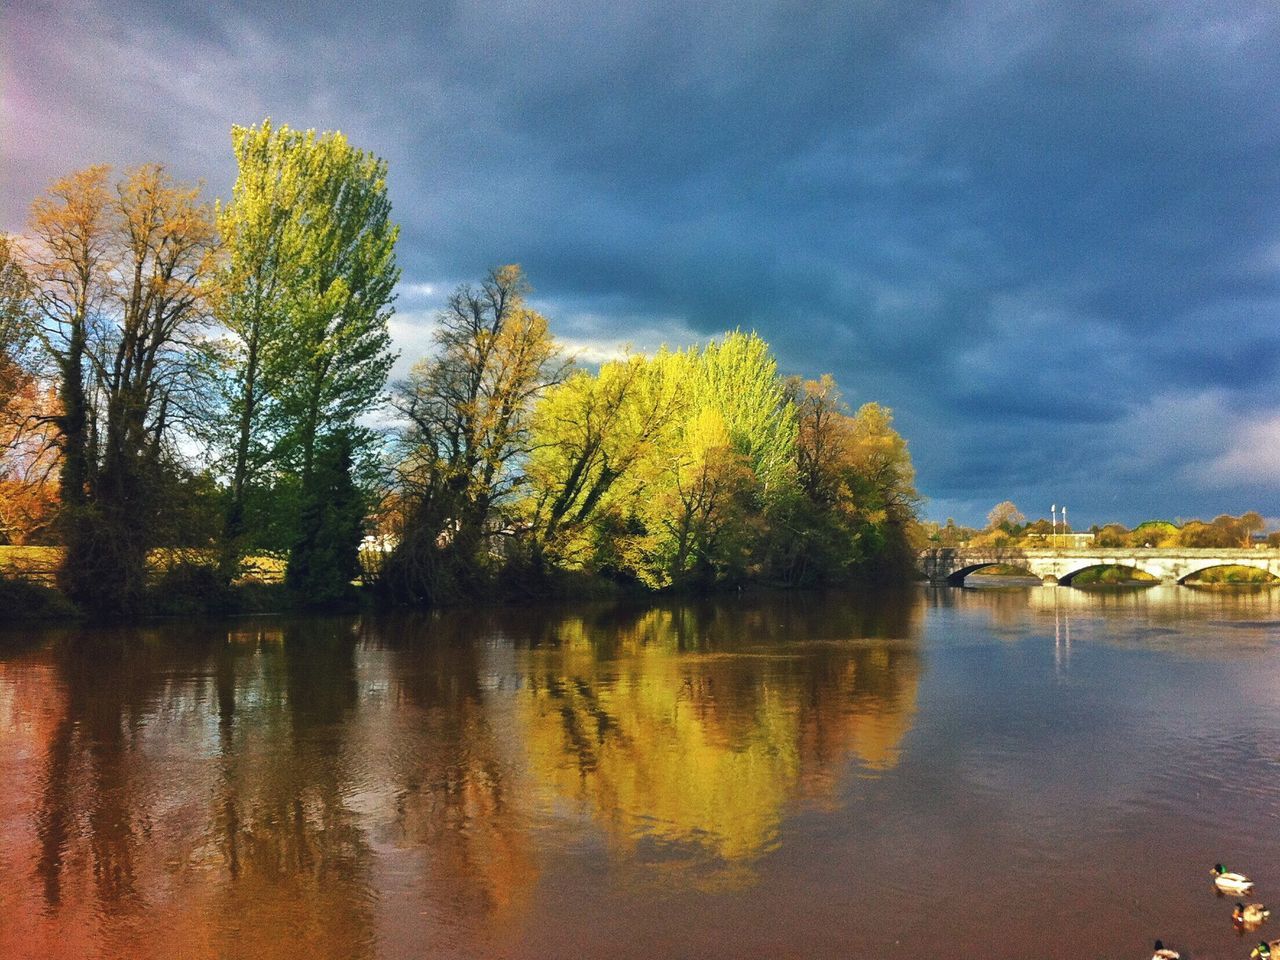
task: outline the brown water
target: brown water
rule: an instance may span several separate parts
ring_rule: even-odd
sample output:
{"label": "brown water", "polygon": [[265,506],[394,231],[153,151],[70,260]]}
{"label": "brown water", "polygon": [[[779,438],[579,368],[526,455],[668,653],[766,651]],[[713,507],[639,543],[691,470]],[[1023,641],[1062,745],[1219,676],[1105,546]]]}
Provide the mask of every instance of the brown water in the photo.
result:
{"label": "brown water", "polygon": [[1255,875],[1259,898],[1280,897],[1280,590],[1213,592],[1177,587],[1105,592],[1035,587],[1015,590],[920,589],[901,596],[790,598],[651,607],[518,610],[466,615],[150,626],[134,631],[41,631],[0,641],[0,958],[22,957],[700,957],[1147,957],[1157,935],[1192,957],[1247,957],[1207,874],[1215,860]]}

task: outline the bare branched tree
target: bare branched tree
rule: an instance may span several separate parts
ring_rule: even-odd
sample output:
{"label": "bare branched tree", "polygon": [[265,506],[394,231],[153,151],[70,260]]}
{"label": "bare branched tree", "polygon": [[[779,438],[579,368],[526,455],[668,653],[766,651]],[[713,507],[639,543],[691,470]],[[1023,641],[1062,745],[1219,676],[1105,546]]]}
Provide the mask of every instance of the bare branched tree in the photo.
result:
{"label": "bare branched tree", "polygon": [[484,544],[498,508],[525,482],[521,464],[530,451],[529,417],[534,399],[547,387],[562,380],[568,368],[548,330],[547,320],[524,304],[528,287],[518,266],[495,268],[479,287],[462,286],[450,298],[439,318],[435,354],[419,363],[395,392],[394,405],[405,421],[401,475],[409,502],[402,539],[388,567],[393,589],[417,600],[453,587],[459,577],[472,576],[483,563]]}
{"label": "bare branched tree", "polygon": [[54,425],[61,454],[61,496],[67,554],[61,579],[70,596],[101,612],[125,612],[137,606],[145,579],[146,555],[166,499],[158,484],[171,464],[177,426],[200,418],[207,362],[204,329],[209,317],[209,278],[219,245],[211,207],[200,199],[200,187],[178,184],[157,164],[133,168],[112,186],[108,167],[93,167],[56,182],[32,208],[31,241],[23,249],[23,266],[30,281],[35,334],[57,371],[58,410],[46,418]]}

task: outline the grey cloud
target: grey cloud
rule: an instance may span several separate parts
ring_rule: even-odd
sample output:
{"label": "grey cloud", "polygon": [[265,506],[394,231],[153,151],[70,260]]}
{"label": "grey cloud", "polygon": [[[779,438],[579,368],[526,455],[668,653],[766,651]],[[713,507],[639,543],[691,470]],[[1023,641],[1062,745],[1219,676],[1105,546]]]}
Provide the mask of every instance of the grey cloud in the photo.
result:
{"label": "grey cloud", "polygon": [[[160,158],[225,195],[232,177],[226,127],[268,115],[295,126],[337,127],[389,159],[407,283],[431,284],[437,296],[496,262],[522,262],[549,311],[561,310],[565,337],[593,344],[755,327],[775,344],[788,373],[835,372],[853,403],[875,398],[892,405],[916,455],[922,490],[976,521],[996,499],[1039,500],[1061,489],[1100,521],[1256,507],[1270,513],[1280,482],[1240,468],[1240,438],[1271,435],[1229,430],[1235,410],[1266,420],[1280,384],[1280,165],[1280,12],[1269,2],[900,3],[453,3],[171,4],[150,0],[41,4],[18,0],[0,61],[5,130],[0,226],[18,228],[30,198],[51,177],[82,163]],[[431,297],[403,301],[403,343],[423,343]],[[1196,465],[1230,463],[1220,478]]]}

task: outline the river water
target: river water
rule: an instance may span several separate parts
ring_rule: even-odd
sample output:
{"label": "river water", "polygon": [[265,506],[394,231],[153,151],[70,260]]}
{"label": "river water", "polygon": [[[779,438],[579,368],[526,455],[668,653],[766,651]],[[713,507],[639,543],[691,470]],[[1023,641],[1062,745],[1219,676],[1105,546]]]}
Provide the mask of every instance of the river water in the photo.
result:
{"label": "river water", "polygon": [[938,957],[1147,957],[1156,936],[1193,957],[1246,957],[1253,938],[1238,938],[1207,874],[1216,860],[1255,876],[1259,899],[1280,896],[1280,590],[1034,588],[993,590],[921,588],[900,594],[735,598],[709,603],[514,609],[465,614],[149,625],[133,630],[39,630],[0,638],[0,958]]}

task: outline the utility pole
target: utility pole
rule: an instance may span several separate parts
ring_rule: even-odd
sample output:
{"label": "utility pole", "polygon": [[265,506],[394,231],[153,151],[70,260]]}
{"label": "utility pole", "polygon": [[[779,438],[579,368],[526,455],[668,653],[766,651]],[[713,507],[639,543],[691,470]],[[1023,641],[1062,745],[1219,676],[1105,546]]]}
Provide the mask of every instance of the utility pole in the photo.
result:
{"label": "utility pole", "polygon": [[1051,505],[1052,527],[1052,545],[1055,550],[1057,546],[1057,508],[1056,504]]}
{"label": "utility pole", "polygon": [[1069,534],[1069,528],[1067,518],[1067,509],[1065,505],[1062,508],[1062,522],[1064,535]]}

